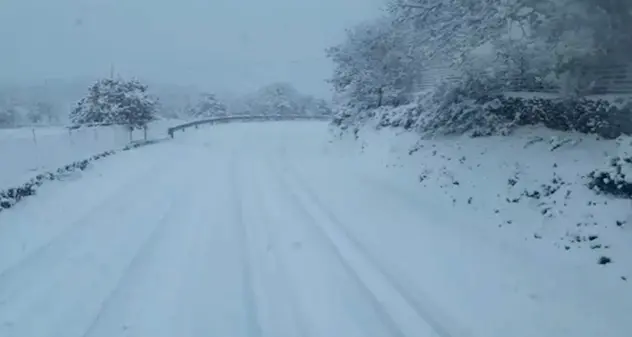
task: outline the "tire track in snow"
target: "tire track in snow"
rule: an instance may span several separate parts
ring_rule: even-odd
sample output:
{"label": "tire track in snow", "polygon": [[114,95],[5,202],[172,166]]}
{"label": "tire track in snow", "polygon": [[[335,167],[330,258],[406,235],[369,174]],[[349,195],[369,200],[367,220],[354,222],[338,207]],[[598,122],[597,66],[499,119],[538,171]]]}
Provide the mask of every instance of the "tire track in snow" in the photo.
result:
{"label": "tire track in snow", "polygon": [[[197,182],[188,177],[196,177],[201,175],[173,175],[172,171],[179,172],[187,163],[175,160],[173,164],[144,179],[148,186],[119,196],[123,202],[116,209],[102,209],[87,220],[92,224],[89,231],[84,231],[65,246],[59,246],[34,264],[25,265],[0,287],[0,292],[7,293],[15,299],[0,307],[0,318],[9,323],[0,330],[17,332],[16,336],[33,335],[41,335],[43,330],[56,336],[55,330],[67,331],[59,335],[69,335],[67,329],[75,331],[77,336],[81,335],[84,325],[92,319],[92,314],[96,312],[102,299],[106,297],[112,286],[123,273],[125,266],[135,255],[137,250],[150,235],[159,223],[169,216],[175,204],[185,202],[179,197]],[[41,332],[26,333],[26,331],[37,330]],[[165,176],[162,171],[170,173]],[[172,221],[178,221],[172,217]]]}
{"label": "tire track in snow", "polygon": [[334,254],[344,269],[353,281],[366,297],[369,301],[373,309],[389,332],[389,336],[398,337],[403,337],[407,336],[383,305],[381,300],[363,279],[363,277],[357,270],[341,250],[339,245],[335,243],[327,232],[318,223],[318,221],[308,209],[303,201],[296,194],[296,189],[292,187],[283,177],[279,176],[279,181],[289,194],[286,198],[297,210],[303,214],[309,225],[329,248]]}
{"label": "tire track in snow", "polygon": [[[134,273],[139,271],[155,250],[162,239],[171,239],[167,235],[168,226],[177,223],[177,219],[185,218],[188,213],[182,214],[184,212],[188,212],[190,203],[188,192],[198,183],[196,179],[199,175],[189,174],[184,182],[176,185],[175,191],[167,191],[171,196],[169,203],[145,238],[133,254],[106,296],[101,303],[98,310],[89,324],[86,328],[81,336],[86,337],[94,335],[101,335],[101,331],[98,330],[100,323],[106,314],[116,309],[116,301],[121,299],[123,293],[133,282],[138,275]],[[197,163],[188,163],[188,165],[197,165]],[[188,197],[181,197],[184,195]]]}
{"label": "tire track in snow", "polygon": [[244,209],[243,204],[243,199],[244,193],[238,177],[239,168],[237,155],[234,151],[231,156],[230,170],[231,174],[230,178],[232,187],[231,192],[231,197],[234,208],[234,217],[236,221],[236,226],[241,245],[242,265],[243,282],[244,288],[246,318],[248,322],[249,337],[259,337],[263,336],[261,324],[259,321],[258,309],[253,284],[252,269],[248,247],[248,238],[246,225],[243,216]]}
{"label": "tire track in snow", "polygon": [[[273,257],[280,272],[276,276],[277,289],[286,289],[285,296],[292,310],[291,316],[295,318],[294,322],[300,337],[308,337],[314,335],[307,329],[305,310],[298,300],[296,288],[289,272],[288,265],[283,253],[280,249],[281,245],[279,238],[279,228],[274,226],[277,222],[272,216],[270,210],[271,209],[270,200],[278,200],[274,194],[270,193],[270,190],[265,188],[263,182],[268,182],[267,186],[274,185],[269,182],[278,182],[278,177],[270,175],[261,176],[259,174],[256,180],[257,188],[255,203],[262,206],[264,211],[262,215],[266,220],[261,222],[265,232],[266,240],[270,246],[268,251]],[[270,163],[265,163],[265,169],[256,170],[258,173],[267,172],[274,170]],[[277,228],[274,231],[273,227]]]}
{"label": "tire track in snow", "polygon": [[140,261],[148,254],[150,253],[153,245],[157,240],[159,236],[171,219],[169,219],[170,212],[174,208],[173,205],[162,215],[161,219],[131,258],[130,262],[126,265],[121,275],[110,292],[102,302],[93,320],[82,335],[82,337],[87,337],[91,335],[101,319],[103,314],[107,311],[113,301],[117,296],[124,286],[126,282],[129,282],[131,272],[138,266],[140,265]]}
{"label": "tire track in snow", "polygon": [[[4,312],[11,308],[11,315],[18,315],[20,306],[16,307],[16,300],[25,301],[21,297],[28,291],[29,296],[34,299],[44,295],[67,280],[68,275],[61,272],[73,267],[63,263],[65,260],[52,260],[59,265],[51,265],[45,261],[59,255],[68,260],[70,256],[74,258],[81,257],[76,252],[89,252],[92,247],[90,241],[85,239],[86,236],[95,235],[95,231],[110,223],[105,221],[112,210],[124,207],[130,200],[119,195],[114,195],[101,205],[101,208],[89,212],[60,235],[28,256],[19,264],[14,265],[0,276],[0,314],[2,319],[9,319]],[[136,180],[130,184],[126,184],[117,189],[121,193],[126,189],[139,187],[149,179],[153,179],[152,175],[145,175],[143,179]],[[46,277],[46,282],[42,283],[38,276],[42,271],[50,273]],[[140,199],[146,207],[153,199]],[[115,235],[114,228],[108,228],[108,233]],[[29,302],[17,302],[23,305]],[[62,271],[55,269],[61,267]],[[94,219],[98,222],[95,226]],[[34,277],[31,273],[36,273]]]}
{"label": "tire track in snow", "polygon": [[[186,189],[187,183],[177,187],[177,181],[167,185],[159,184],[154,187],[164,190],[166,186],[168,194],[150,193],[148,198],[140,199],[141,203],[136,205],[129,200],[135,201],[134,195],[119,196],[127,209],[119,219],[110,219],[106,217],[113,209],[103,209],[86,220],[93,225],[89,230],[67,244],[42,256],[47,259],[37,260],[35,265],[25,265],[16,270],[17,275],[10,275],[6,282],[13,282],[14,286],[2,282],[0,289],[4,292],[9,292],[9,299],[1,309],[1,318],[10,324],[3,326],[10,331],[36,330],[38,325],[54,334],[55,329],[65,329],[59,322],[71,320],[72,326],[80,335],[82,323],[91,321],[91,314],[100,310],[101,293],[107,299],[110,287],[132,267],[124,265],[135,258],[162,222],[166,221],[175,204],[181,201],[177,198],[167,196]],[[129,221],[125,217],[133,209],[135,217]],[[80,315],[73,314],[73,310],[83,310]],[[147,177],[152,179],[161,179],[161,175]],[[17,336],[29,334],[22,332]],[[155,208],[163,212],[156,213]],[[86,302],[90,296],[94,299]],[[62,298],[63,293],[69,296]]]}
{"label": "tire track in snow", "polygon": [[[288,189],[294,191],[296,199],[305,213],[309,213],[313,224],[318,227],[323,234],[331,243],[339,253],[341,260],[346,260],[345,255],[355,256],[356,263],[365,260],[363,264],[367,266],[366,270],[373,270],[365,275],[373,274],[371,278],[376,276],[383,280],[376,282],[371,287],[365,283],[367,290],[380,302],[375,293],[376,289],[387,287],[381,291],[383,300],[394,295],[399,298],[393,303],[400,302],[396,306],[406,308],[398,314],[387,313],[391,319],[399,321],[398,326],[407,325],[405,336],[419,336],[421,331],[425,331],[441,337],[457,337],[446,325],[441,322],[399,282],[376,261],[361,243],[354,238],[346,229],[342,222],[324,204],[303,178],[294,170],[288,167],[287,171],[296,183],[294,188],[288,186]],[[406,323],[404,317],[410,317],[411,312],[428,325],[431,330],[424,329],[423,325]],[[312,212],[318,212],[325,221],[332,225],[329,229],[319,225]],[[346,254],[341,252],[340,247],[351,247]],[[357,273],[357,269],[353,268],[353,263],[347,262],[346,264]],[[316,209],[310,212],[308,204],[314,205]],[[360,280],[364,278],[357,276]],[[298,197],[304,195],[305,198]]]}
{"label": "tire track in snow", "polygon": [[[53,247],[65,240],[70,240],[70,236],[91,225],[90,221],[86,221],[97,213],[104,209],[110,209],[118,205],[123,204],[123,200],[119,197],[128,190],[134,190],[145,183],[149,173],[154,171],[162,162],[158,161],[145,170],[139,172],[126,180],[126,182],[115,189],[99,203],[94,205],[89,209],[84,212],[76,219],[71,222],[71,224],[55,235],[49,240],[37,247],[17,261],[10,265],[0,272],[0,283],[17,269],[29,263],[48,252]],[[136,179],[140,177],[145,179]]]}

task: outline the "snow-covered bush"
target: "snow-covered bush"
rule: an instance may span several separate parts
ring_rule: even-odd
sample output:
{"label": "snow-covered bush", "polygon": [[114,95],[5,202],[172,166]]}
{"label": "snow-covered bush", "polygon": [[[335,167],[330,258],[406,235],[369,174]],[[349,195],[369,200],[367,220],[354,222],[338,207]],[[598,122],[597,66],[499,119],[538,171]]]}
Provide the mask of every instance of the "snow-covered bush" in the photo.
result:
{"label": "snow-covered bush", "polygon": [[511,120],[499,114],[489,113],[494,109],[499,109],[503,103],[496,97],[489,95],[490,92],[497,92],[494,81],[484,78],[470,77],[466,80],[456,83],[445,83],[438,86],[433,90],[419,96],[416,109],[417,113],[412,115],[418,117],[414,127],[426,136],[469,133],[473,136],[482,136],[507,133],[506,129],[511,126]]}
{"label": "snow-covered bush", "polygon": [[623,135],[632,135],[632,101],[621,98],[616,101],[604,98],[592,98],[588,97],[569,99],[550,94],[516,93],[495,94],[501,89],[491,78],[471,77],[469,80],[458,82],[447,82],[437,86],[434,90],[423,92],[418,96],[415,103],[393,108],[386,107],[358,112],[348,108],[339,110],[335,123],[340,126],[363,123],[377,116],[377,127],[395,127],[418,131],[426,137],[442,135],[466,134],[474,136],[507,135],[519,126],[534,125],[542,125],[554,130],[567,131],[576,131],[589,134],[596,134],[604,138],[613,139]]}
{"label": "snow-covered bush", "polygon": [[632,137],[626,136],[617,138],[618,153],[616,157],[611,158],[606,168],[593,171],[589,175],[590,180],[589,187],[598,192],[615,196],[632,199]]}

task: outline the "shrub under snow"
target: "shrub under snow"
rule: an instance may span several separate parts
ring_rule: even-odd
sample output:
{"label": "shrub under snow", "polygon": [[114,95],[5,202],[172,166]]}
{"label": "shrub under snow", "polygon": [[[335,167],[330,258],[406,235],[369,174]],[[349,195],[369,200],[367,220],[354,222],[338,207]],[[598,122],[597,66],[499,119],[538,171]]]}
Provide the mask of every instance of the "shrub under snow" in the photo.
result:
{"label": "shrub under snow", "polygon": [[615,196],[632,199],[632,137],[621,137],[617,140],[618,154],[611,158],[606,168],[593,171],[589,174],[590,180],[589,187],[598,192]]}
{"label": "shrub under snow", "polygon": [[[621,98],[614,100],[601,97],[589,97],[570,99],[564,99],[555,95],[545,94],[517,93],[489,94],[490,90],[485,84],[473,80],[456,84],[443,84],[431,91],[421,93],[415,103],[397,107],[385,107],[361,114],[363,116],[378,115],[379,127],[396,127],[416,130],[428,137],[443,135],[459,135],[464,134],[475,136],[507,135],[520,126],[533,125],[543,125],[550,129],[564,131],[576,131],[588,134],[595,134],[608,139],[613,139],[623,135],[632,135],[632,101]],[[347,112],[338,116],[338,124],[346,124],[358,121],[357,114]]]}

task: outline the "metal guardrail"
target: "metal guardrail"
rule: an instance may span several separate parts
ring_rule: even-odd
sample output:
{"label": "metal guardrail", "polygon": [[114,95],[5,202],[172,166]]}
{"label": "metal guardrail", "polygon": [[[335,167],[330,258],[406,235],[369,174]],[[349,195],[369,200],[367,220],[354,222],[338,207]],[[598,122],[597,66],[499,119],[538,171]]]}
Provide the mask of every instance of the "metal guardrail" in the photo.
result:
{"label": "metal guardrail", "polygon": [[217,117],[194,121],[172,127],[168,129],[168,133],[171,138],[174,138],[175,131],[183,131],[191,127],[197,128],[198,126],[206,124],[225,124],[235,122],[247,122],[270,121],[280,121],[303,120],[317,120],[328,121],[333,118],[329,116],[317,116],[295,115],[261,115],[259,116],[239,116]]}

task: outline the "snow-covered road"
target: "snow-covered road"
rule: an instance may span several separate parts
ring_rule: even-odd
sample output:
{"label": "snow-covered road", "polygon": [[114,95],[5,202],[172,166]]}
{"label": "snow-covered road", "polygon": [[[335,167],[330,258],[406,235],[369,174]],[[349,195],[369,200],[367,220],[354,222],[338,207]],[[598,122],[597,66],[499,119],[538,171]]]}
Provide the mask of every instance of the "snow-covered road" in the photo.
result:
{"label": "snow-covered road", "polygon": [[329,142],[326,125],[315,121],[225,125],[185,133],[170,142],[122,153],[97,163],[79,179],[53,184],[35,197],[0,215],[0,336],[13,337],[157,337],[246,336],[259,337],[336,336],[353,337],[382,336],[498,337],[623,336],[629,327],[630,304],[623,295],[618,301],[605,289],[591,287],[591,279],[579,279],[551,261],[541,261],[505,246],[476,229],[453,221],[459,214],[448,214],[433,203],[432,196],[411,195],[410,191]]}

